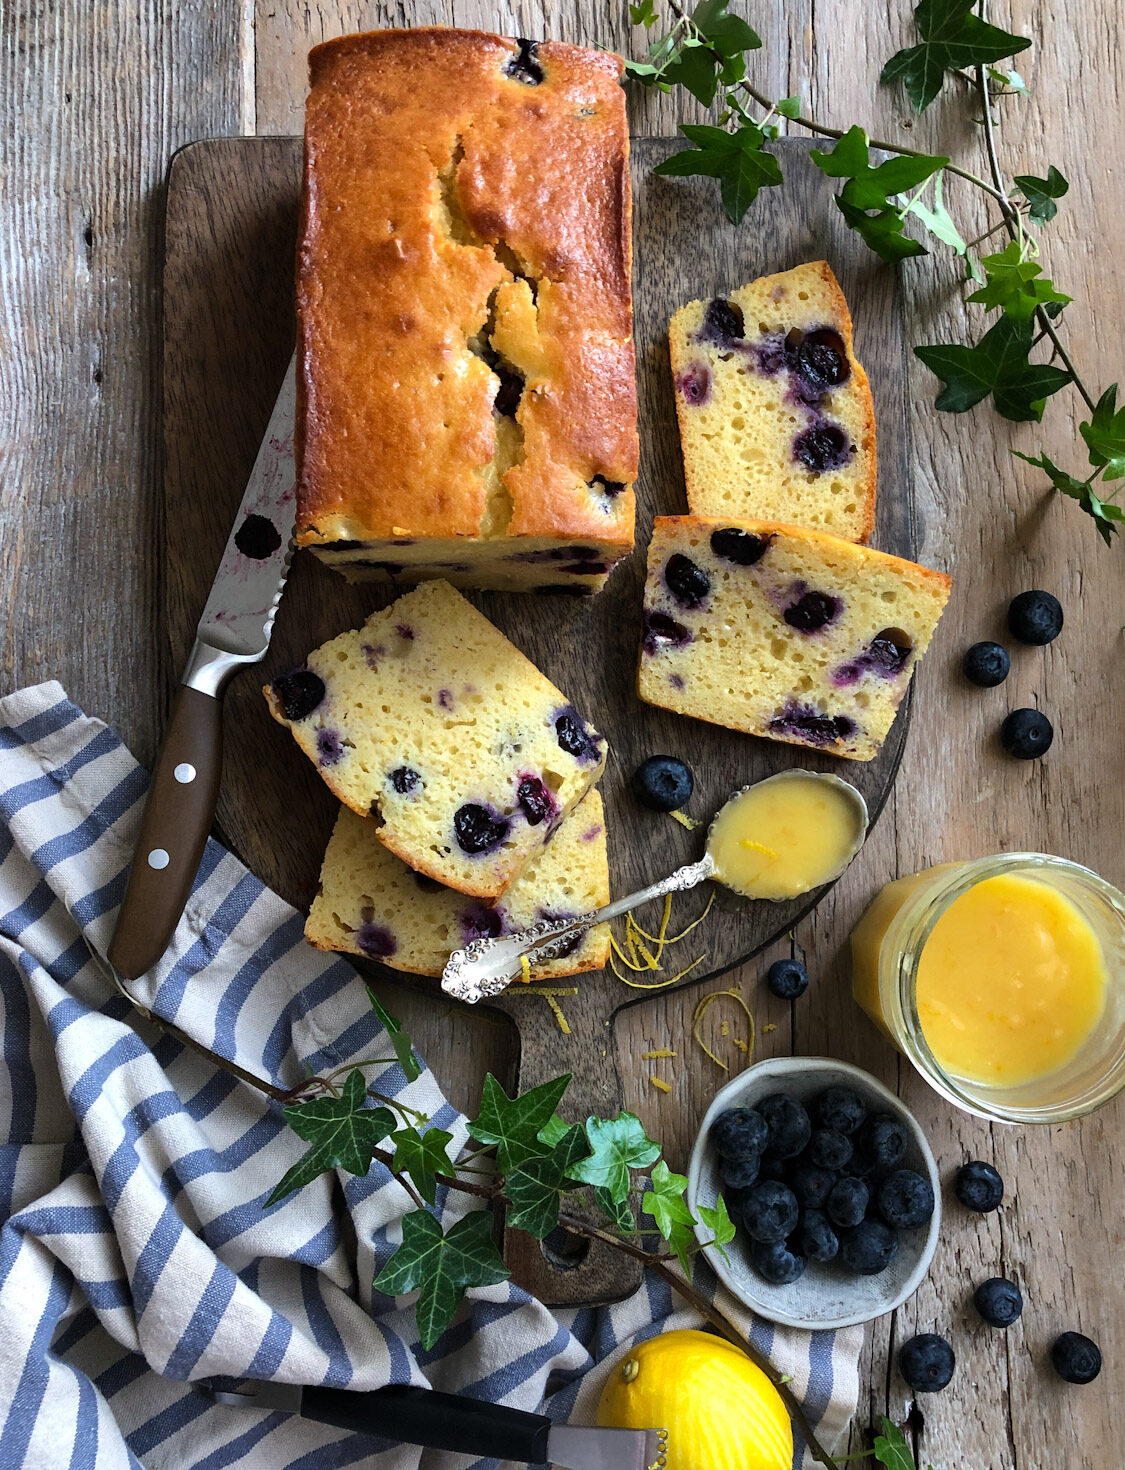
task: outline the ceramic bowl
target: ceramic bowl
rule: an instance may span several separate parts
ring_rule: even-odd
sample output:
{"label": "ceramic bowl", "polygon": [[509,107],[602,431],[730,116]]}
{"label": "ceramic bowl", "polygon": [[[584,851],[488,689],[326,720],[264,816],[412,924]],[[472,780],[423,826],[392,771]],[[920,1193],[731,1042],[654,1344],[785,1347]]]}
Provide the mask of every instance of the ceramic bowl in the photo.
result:
{"label": "ceramic bowl", "polygon": [[[699,1205],[713,1207],[722,1188],[716,1152],[709,1142],[710,1127],[720,1113],[737,1106],[750,1106],[772,1092],[786,1091],[805,1104],[829,1085],[848,1085],[862,1096],[870,1111],[891,1113],[905,1128],[909,1144],[902,1165],[930,1179],[936,1206],[928,1226],[899,1233],[899,1251],[890,1266],[876,1276],[852,1276],[834,1262],[810,1264],[798,1281],[780,1287],[767,1283],[750,1264],[747,1238],[741,1230],[726,1248],[727,1261],[713,1245],[703,1251],[721,1281],[742,1302],[763,1317],[781,1324],[808,1329],[829,1329],[867,1322],[903,1304],[925,1277],[936,1249],[941,1215],[940,1183],[935,1160],[921,1127],[897,1097],[873,1076],[850,1064],[818,1057],[780,1057],[757,1062],[718,1091],[706,1113],[690,1160],[687,1199],[694,1211]],[[701,1241],[711,1234],[701,1227],[698,1233]]]}

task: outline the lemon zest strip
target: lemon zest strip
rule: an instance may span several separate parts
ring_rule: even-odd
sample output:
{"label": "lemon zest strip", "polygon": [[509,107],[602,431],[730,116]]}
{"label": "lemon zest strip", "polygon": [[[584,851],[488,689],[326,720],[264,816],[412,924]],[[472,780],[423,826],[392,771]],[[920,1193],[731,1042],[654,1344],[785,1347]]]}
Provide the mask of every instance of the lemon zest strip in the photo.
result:
{"label": "lemon zest strip", "polygon": [[565,1035],[571,1035],[571,1030],[558,1002],[553,995],[543,992],[538,992],[544,996],[554,1015],[560,1030]]}
{"label": "lemon zest strip", "polygon": [[689,831],[694,830],[700,825],[699,821],[679,810],[673,810],[667,814]]}
{"label": "lemon zest strip", "polygon": [[749,1066],[753,1053],[755,1038],[755,1024],[753,1016],[743,997],[735,989],[721,989],[709,993],[700,999],[695,1008],[693,1015],[692,1036],[707,1056],[724,1071],[730,1071],[729,1067],[709,1048],[700,1035],[700,1028],[703,1017],[710,1006],[721,997],[730,997],[739,1005],[747,1017],[749,1028],[749,1038],[745,1048],[746,1061],[745,1066]]}
{"label": "lemon zest strip", "polygon": [[777,851],[755,840],[749,839],[740,839],[740,846],[759,853],[771,858],[776,859],[779,855]]}
{"label": "lemon zest strip", "polygon": [[665,1094],[671,1093],[671,1086],[664,1080],[654,1075],[650,1075],[648,1079],[652,1085]]}
{"label": "lemon zest strip", "polygon": [[531,980],[531,969],[530,960],[527,954],[520,954],[521,980],[525,983]]}
{"label": "lemon zest strip", "polygon": [[666,1048],[660,1048],[647,1051],[641,1054],[641,1059],[647,1060],[656,1059],[675,1058],[678,1054],[674,1049]]}

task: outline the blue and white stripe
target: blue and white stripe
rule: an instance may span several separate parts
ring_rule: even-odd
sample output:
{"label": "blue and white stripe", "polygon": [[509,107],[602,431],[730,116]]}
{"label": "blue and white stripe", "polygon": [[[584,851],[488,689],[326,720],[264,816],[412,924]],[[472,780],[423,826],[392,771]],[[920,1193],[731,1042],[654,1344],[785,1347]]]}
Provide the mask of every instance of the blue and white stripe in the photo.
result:
{"label": "blue and white stripe", "polygon": [[[81,713],[53,682],[0,699],[0,1138],[0,1466],[73,1470],[368,1467],[377,1470],[489,1470],[493,1463],[421,1451],[274,1413],[211,1407],[189,1382],[217,1375],[364,1388],[409,1381],[534,1409],[560,1380],[547,1408],[560,1419],[588,1412],[610,1360],[635,1336],[690,1322],[656,1280],[613,1309],[552,1314],[508,1283],[475,1292],[435,1353],[420,1352],[409,1307],[372,1293],[372,1278],[395,1246],[408,1198],[378,1165],[367,1178],[325,1177],[271,1209],[264,1204],[272,1186],[305,1148],[284,1125],[277,1105],[137,1018],[89,957],[86,940],[104,954],[132,853],[146,777],[110,729]],[[369,1055],[382,1034],[353,969],[304,945],[300,918],[213,841],[172,946],[155,970],[134,986],[138,1000],[215,1051],[280,1084]],[[789,1334],[754,1323],[755,1338],[788,1373],[828,1439],[839,1433],[855,1404],[859,1333]],[[463,1141],[465,1121],[446,1103],[429,1071],[409,1085],[398,1065],[388,1065],[378,1086],[422,1110]],[[447,1221],[465,1206],[455,1197],[442,1206]]]}

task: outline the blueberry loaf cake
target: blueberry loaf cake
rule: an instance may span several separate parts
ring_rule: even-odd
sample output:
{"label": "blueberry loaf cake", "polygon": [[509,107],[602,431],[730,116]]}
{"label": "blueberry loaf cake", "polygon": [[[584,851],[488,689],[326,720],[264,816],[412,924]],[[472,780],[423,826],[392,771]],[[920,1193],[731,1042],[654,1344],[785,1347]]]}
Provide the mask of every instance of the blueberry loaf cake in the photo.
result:
{"label": "blueberry loaf cake", "polygon": [[649,553],[638,689],[648,703],[747,732],[865,762],[874,757],[890,728],[913,671],[929,643],[949,594],[951,580],[944,574],[825,533],[770,522],[698,517],[657,518]]}
{"label": "blueberry loaf cake", "polygon": [[[521,930],[543,919],[573,917],[610,902],[603,806],[596,789],[561,823],[549,843],[532,858],[499,900],[489,904],[442,886],[412,870],[380,844],[370,822],[342,807],[323,862],[319,888],[305,927],[306,938],[317,948],[368,956],[397,969],[425,975],[440,975],[450,954],[475,939]],[[608,959],[608,926],[601,925],[577,940],[566,954],[533,967],[528,978],[541,979],[603,968]]]}
{"label": "blueberry loaf cake", "polygon": [[297,541],[352,578],[441,578],[464,586],[581,594],[597,591],[613,564],[632,549],[638,444],[631,300],[631,240],[628,141],[620,57],[551,41],[535,44],[462,29],[420,28],[345,36],[311,52],[298,275]]}
{"label": "blueberry loaf cake", "polygon": [[852,351],[852,324],[845,299],[830,267],[823,260],[763,278],[724,297],[690,303],[675,313],[670,326],[670,348],[689,508],[693,515],[753,517],[820,529],[854,541],[866,541],[874,524],[876,489],[876,447],[873,405],[866,375]]}
{"label": "blueberry loaf cake", "polygon": [[335,638],[310,654],[305,667],[277,677],[264,691],[275,719],[286,725],[337,798],[372,823],[380,842],[415,870],[459,891],[485,898],[497,898],[599,777],[605,765],[606,746],[556,688],[480,613],[445,582],[431,580],[410,591],[357,629]]}

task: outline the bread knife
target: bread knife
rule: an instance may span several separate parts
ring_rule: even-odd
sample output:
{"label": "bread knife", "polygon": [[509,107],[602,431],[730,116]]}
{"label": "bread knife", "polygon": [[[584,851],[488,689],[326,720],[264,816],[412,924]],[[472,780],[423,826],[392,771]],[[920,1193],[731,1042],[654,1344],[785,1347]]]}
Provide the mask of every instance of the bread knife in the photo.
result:
{"label": "bread knife", "polygon": [[250,1381],[231,1393],[198,1382],[195,1386],[213,1402],[224,1406],[290,1412],[347,1430],[419,1446],[502,1461],[540,1465],[548,1463],[566,1470],[665,1470],[667,1437],[666,1431],[557,1425],[544,1416],[458,1395],[407,1385],[364,1391]]}
{"label": "bread knife", "polygon": [[295,407],[295,357],[289,364],[197,630],[197,634],[172,709],[152,777],[125,894],[107,956],[121,977],[134,980],[151,968],[167,949],[191,892],[217,805],[222,757],[222,697],[229,679],[239,668],[262,661],[267,651],[292,556],[295,521],[295,474],[293,450]]}

